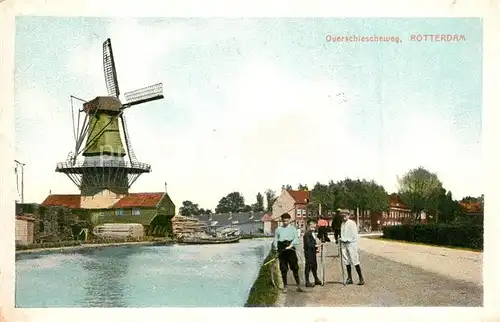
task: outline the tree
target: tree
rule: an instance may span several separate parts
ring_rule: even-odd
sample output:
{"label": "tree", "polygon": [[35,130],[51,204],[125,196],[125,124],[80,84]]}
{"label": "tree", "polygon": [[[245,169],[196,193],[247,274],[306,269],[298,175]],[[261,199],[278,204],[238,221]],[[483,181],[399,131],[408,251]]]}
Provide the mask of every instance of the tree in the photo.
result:
{"label": "tree", "polygon": [[335,210],[338,203],[338,190],[336,184],[331,180],[328,185],[322,184],[319,182],[317,182],[311,191],[311,200],[308,206],[311,211],[319,214],[319,208],[321,205],[322,215],[326,212]]}
{"label": "tree", "polygon": [[378,213],[385,212],[389,210],[389,196],[384,187],[378,184],[373,180],[369,182],[363,180],[361,184],[364,185],[365,199],[365,206],[364,210],[368,210],[371,213]]}
{"label": "tree", "polygon": [[309,189],[306,183],[306,185],[299,184],[298,187],[297,191],[298,190],[305,191],[309,191]]}
{"label": "tree", "polygon": [[435,173],[431,173],[431,172],[422,167],[418,167],[407,172],[402,178],[398,178],[398,183],[399,187],[398,191],[403,201],[410,209],[414,215],[416,220],[420,220],[421,213],[425,210],[431,211],[436,208],[436,196],[438,196],[442,188],[442,184]]}
{"label": "tree", "polygon": [[232,192],[220,200],[215,210],[217,213],[238,212],[244,211],[245,207],[245,201],[243,196],[238,192]]}
{"label": "tree", "polygon": [[195,216],[199,214],[200,214],[200,210],[198,204],[196,204],[188,200],[182,202],[182,205],[179,209],[179,213],[184,216]]}
{"label": "tree", "polygon": [[259,192],[256,196],[256,200],[257,202],[252,206],[252,210],[258,212],[264,211],[264,199],[263,195]]}
{"label": "tree", "polygon": [[277,198],[275,193],[273,190],[269,189],[268,188],[265,192],[266,200],[266,207],[268,212],[271,212],[273,203],[275,202]]}
{"label": "tree", "polygon": [[199,210],[199,214],[211,214],[212,212],[212,210],[210,209],[206,209],[202,208]]}

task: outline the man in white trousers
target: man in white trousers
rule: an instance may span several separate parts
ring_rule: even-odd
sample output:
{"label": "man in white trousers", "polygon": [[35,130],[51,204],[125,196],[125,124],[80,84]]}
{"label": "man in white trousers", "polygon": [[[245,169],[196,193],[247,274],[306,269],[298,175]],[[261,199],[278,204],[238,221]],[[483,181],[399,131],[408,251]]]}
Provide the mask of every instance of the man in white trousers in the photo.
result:
{"label": "man in white trousers", "polygon": [[343,221],[341,225],[340,232],[340,243],[343,261],[346,266],[348,275],[346,282],[346,284],[353,284],[351,269],[352,266],[354,266],[357,272],[359,279],[358,285],[364,285],[364,281],[360,266],[359,255],[357,245],[358,235],[358,231],[356,223],[350,219],[350,214],[348,210],[341,210],[340,213],[342,216]]}

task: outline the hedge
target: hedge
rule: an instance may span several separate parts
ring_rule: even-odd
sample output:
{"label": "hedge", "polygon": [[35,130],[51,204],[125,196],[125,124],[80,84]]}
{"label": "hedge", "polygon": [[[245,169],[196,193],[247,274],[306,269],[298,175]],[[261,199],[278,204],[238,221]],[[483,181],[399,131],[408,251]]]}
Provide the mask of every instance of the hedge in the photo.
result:
{"label": "hedge", "polygon": [[[278,289],[273,285],[271,277],[272,269],[273,265],[262,265],[259,272],[258,276],[255,281],[250,291],[245,307],[274,307],[278,298]],[[266,258],[263,263],[265,263],[271,259],[276,255],[276,251],[272,249]]]}
{"label": "hedge", "polygon": [[413,242],[423,243],[441,246],[448,246],[461,247],[480,250],[483,249],[483,225],[459,224],[417,224],[415,225],[400,225],[383,227],[383,238]]}

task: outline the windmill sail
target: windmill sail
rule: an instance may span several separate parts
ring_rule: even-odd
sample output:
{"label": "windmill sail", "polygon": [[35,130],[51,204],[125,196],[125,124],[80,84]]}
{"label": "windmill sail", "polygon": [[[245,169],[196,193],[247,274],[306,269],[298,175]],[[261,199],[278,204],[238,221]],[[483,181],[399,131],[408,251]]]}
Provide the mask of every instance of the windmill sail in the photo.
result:
{"label": "windmill sail", "polygon": [[130,162],[133,163],[138,161],[134,152],[130,141],[130,137],[128,131],[127,123],[125,119],[125,115],[122,113],[120,116],[121,119],[123,132],[128,154]]}
{"label": "windmill sail", "polygon": [[113,53],[111,45],[111,40],[108,38],[103,44],[103,62],[105,81],[108,92],[110,96],[118,97],[120,93],[118,83],[115,63],[114,60]]}
{"label": "windmill sail", "polygon": [[125,93],[124,95],[127,102],[125,105],[127,107],[147,102],[164,98],[163,93],[163,84],[159,82],[158,84],[152,85],[144,88],[129,92]]}

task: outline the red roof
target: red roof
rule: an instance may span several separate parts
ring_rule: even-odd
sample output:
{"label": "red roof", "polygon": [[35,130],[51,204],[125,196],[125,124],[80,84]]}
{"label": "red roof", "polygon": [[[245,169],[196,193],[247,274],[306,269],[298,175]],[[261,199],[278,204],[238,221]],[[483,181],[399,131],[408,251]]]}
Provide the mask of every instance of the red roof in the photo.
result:
{"label": "red roof", "polygon": [[18,215],[17,217],[16,215],[16,220],[32,221],[36,221],[35,220],[33,217],[25,216]]}
{"label": "red roof", "polygon": [[390,203],[390,207],[393,208],[397,208],[408,209],[408,207],[406,205],[397,194],[394,193],[389,196]]}
{"label": "red roof", "polygon": [[287,191],[292,197],[295,201],[296,204],[306,204],[309,202],[310,198],[310,191],[296,190],[287,190]]}
{"label": "red roof", "polygon": [[477,202],[478,203],[466,202],[460,202],[460,205],[464,208],[467,213],[479,213],[483,212],[482,206],[481,203]]}
{"label": "red roof", "polygon": [[81,200],[81,199],[80,195],[59,195],[54,194],[50,195],[43,201],[41,205],[44,206],[58,206],[70,208],[80,208]]}
{"label": "red roof", "polygon": [[125,208],[146,207],[156,207],[160,201],[164,194],[162,191],[158,193],[131,193],[123,197],[114,204],[111,208]]}

